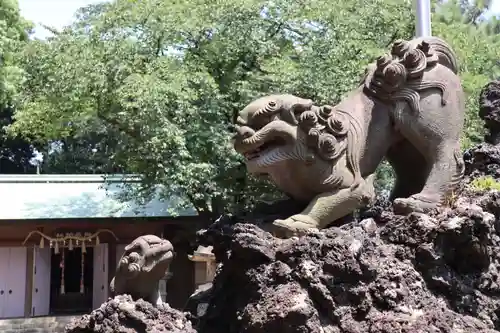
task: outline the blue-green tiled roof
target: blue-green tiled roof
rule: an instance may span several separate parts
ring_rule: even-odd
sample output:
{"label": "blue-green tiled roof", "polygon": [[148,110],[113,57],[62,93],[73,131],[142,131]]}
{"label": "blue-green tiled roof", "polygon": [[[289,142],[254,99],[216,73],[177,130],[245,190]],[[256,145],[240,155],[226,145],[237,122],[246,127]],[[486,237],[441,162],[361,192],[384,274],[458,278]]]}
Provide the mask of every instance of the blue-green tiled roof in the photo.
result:
{"label": "blue-green tiled roof", "polygon": [[[143,205],[139,205],[132,201],[124,202],[117,197],[123,192],[123,182],[134,185],[134,177],[125,178],[121,176],[113,177],[108,177],[106,183],[103,175],[0,175],[0,220],[71,218],[98,218],[121,217],[140,217],[173,216],[170,212],[178,198],[171,198],[167,200],[161,200],[157,197]],[[175,212],[179,216],[192,216],[197,215],[194,209]]]}

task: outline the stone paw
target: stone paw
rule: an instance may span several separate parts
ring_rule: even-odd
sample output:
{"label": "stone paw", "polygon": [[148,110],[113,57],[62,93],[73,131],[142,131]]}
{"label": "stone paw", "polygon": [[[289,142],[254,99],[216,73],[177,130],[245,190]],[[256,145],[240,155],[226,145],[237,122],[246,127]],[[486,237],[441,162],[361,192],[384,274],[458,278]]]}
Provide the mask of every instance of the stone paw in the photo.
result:
{"label": "stone paw", "polygon": [[403,215],[407,215],[414,212],[421,213],[428,213],[440,207],[439,200],[432,200],[422,196],[414,195],[408,198],[399,198],[395,199],[393,203],[393,207],[394,213]]}
{"label": "stone paw", "polygon": [[306,215],[297,214],[290,217],[284,220],[280,219],[275,220],[272,224],[273,228],[272,232],[275,237],[288,238],[296,236],[300,236],[304,234],[308,231],[314,230],[318,230],[317,226],[318,224],[315,220],[310,217]]}

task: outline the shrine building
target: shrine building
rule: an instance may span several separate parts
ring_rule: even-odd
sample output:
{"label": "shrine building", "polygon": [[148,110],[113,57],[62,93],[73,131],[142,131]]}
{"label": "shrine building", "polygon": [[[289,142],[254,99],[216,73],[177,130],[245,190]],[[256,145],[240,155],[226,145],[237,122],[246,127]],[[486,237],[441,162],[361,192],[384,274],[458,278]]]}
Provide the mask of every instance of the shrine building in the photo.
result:
{"label": "shrine building", "polygon": [[161,282],[161,288],[164,299],[174,307],[182,308],[200,280],[194,273],[200,270],[200,261],[192,260],[193,248],[188,239],[203,223],[193,208],[180,212],[176,217],[168,213],[177,199],[161,200],[159,196],[143,205],[138,205],[134,202],[118,200],[125,187],[139,183],[137,178],[119,176],[106,178],[102,175],[0,175],[1,208],[0,213],[0,319],[48,316],[75,315],[87,313],[107,300],[109,294],[108,287],[125,246],[140,235],[153,234],[170,240],[174,246],[175,256],[167,280]]}

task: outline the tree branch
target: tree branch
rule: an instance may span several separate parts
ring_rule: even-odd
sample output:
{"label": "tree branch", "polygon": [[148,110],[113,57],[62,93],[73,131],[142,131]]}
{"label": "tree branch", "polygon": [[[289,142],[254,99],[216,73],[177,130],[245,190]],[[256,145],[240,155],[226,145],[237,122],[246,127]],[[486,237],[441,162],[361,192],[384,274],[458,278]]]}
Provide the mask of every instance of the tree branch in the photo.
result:
{"label": "tree branch", "polygon": [[163,55],[162,48],[162,44],[164,36],[164,33],[163,33],[157,38],[156,45],[156,51],[155,53],[157,57],[159,57]]}
{"label": "tree branch", "polygon": [[196,200],[189,192],[185,191],[184,191],[186,196],[188,199],[192,204],[197,212],[199,216],[205,216],[210,214],[210,211],[208,206],[205,201],[200,200]]}

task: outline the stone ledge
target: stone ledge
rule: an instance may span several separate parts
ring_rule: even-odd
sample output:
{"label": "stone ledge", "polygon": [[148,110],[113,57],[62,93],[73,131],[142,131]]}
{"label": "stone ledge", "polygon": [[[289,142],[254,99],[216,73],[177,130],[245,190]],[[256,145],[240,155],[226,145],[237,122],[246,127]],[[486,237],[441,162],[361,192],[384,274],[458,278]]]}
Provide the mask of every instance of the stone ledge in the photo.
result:
{"label": "stone ledge", "polygon": [[0,319],[0,332],[5,333],[63,333],[65,327],[72,319],[81,317],[81,315],[75,315],[73,316],[48,316],[44,317],[22,318],[4,319]]}

